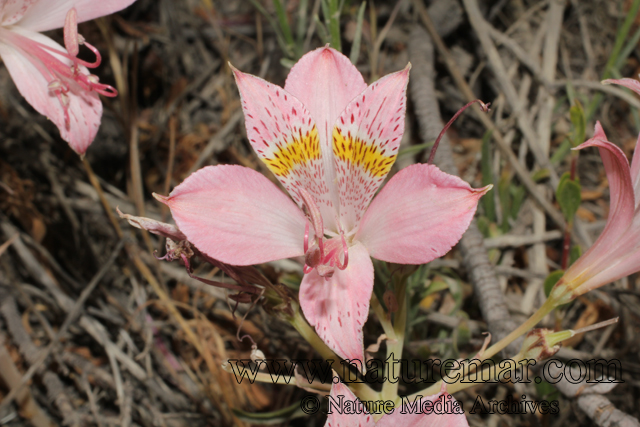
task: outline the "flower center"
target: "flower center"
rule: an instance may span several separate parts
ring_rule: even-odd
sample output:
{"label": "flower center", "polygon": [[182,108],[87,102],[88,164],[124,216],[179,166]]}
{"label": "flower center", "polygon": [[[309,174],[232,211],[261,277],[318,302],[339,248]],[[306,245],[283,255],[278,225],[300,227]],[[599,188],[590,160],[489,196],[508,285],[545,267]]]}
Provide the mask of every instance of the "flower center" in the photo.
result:
{"label": "flower center", "polygon": [[[342,270],[346,269],[348,262],[348,247],[345,234],[336,219],[340,233],[339,237],[325,238],[322,218],[320,210],[310,194],[304,188],[300,188],[299,193],[303,201],[303,211],[309,220],[306,224],[304,241],[305,263],[303,270],[306,275],[315,269],[321,277],[328,279],[332,277],[336,268]],[[309,221],[313,225],[314,231],[313,243],[309,248]],[[342,252],[342,261],[340,260]]]}
{"label": "flower center", "polygon": [[[47,88],[50,93],[56,96],[64,112],[66,126],[70,127],[69,110],[69,101],[70,83],[75,81],[84,91],[95,91],[100,94],[109,97],[117,97],[117,90],[111,86],[99,83],[98,77],[85,71],[82,67],[95,68],[99,66],[102,59],[97,49],[88,43],[84,39],[77,31],[77,13],[75,8],[69,11],[66,17],[64,29],[64,42],[68,53],[36,41],[20,34],[16,31],[0,27],[1,38],[21,50],[24,54],[45,79],[48,84]],[[92,64],[77,58],[80,45],[85,45],[96,55],[96,59]]]}

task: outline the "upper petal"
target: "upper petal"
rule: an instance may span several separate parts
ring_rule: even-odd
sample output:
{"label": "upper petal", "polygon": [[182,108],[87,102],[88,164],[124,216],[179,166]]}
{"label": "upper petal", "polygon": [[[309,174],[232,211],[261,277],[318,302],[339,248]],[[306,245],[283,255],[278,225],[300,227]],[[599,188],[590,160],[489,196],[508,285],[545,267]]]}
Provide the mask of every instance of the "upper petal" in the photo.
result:
{"label": "upper petal", "polygon": [[349,388],[341,382],[336,383],[338,384],[333,384],[329,396],[331,402],[335,402],[335,406],[328,408],[333,410],[328,415],[325,427],[372,427],[376,425],[372,416],[364,411],[360,413],[353,414],[339,413],[343,411],[335,410],[336,406],[342,408],[341,403],[344,402],[356,402],[357,398]]}
{"label": "upper petal", "polygon": [[157,197],[168,205],[179,229],[200,251],[217,260],[234,265],[249,265],[302,255],[306,218],[293,202],[271,182],[261,174],[251,169],[239,166],[223,165],[206,167],[192,174],[172,191],[169,197]]}
{"label": "upper petal", "polygon": [[455,176],[444,173],[434,165],[418,164],[405,168],[399,172],[385,185],[366,211],[355,238],[364,244],[373,258],[401,264],[423,264],[447,253],[459,240],[474,216],[479,198],[491,188],[487,187],[480,189],[473,189],[466,182]]}
{"label": "upper petal", "polygon": [[348,265],[345,270],[336,269],[334,275],[328,279],[319,276],[315,269],[310,273],[305,275],[301,284],[299,296],[301,308],[309,323],[314,326],[316,331],[326,344],[342,358],[350,360],[359,360],[362,364],[364,352],[362,328],[368,316],[370,299],[373,288],[374,275],[372,262],[366,249],[362,244],[358,243],[348,249],[349,257]]}
{"label": "upper petal", "polygon": [[335,209],[330,199],[328,184],[324,171],[317,127],[304,105],[297,99],[286,91],[259,78],[233,69],[241,97],[248,139],[258,155],[279,180],[298,204],[302,206],[302,200],[296,188],[302,187],[308,191],[320,208],[326,227],[335,229]]}
{"label": "upper petal", "polygon": [[333,131],[333,150],[340,193],[340,218],[342,226],[348,231],[355,229],[361,218],[364,211],[394,163],[404,130],[404,121],[406,105],[406,94],[410,65],[403,70],[386,76],[373,84],[351,101],[338,119]]}
{"label": "upper petal", "polygon": [[[610,270],[607,274],[600,277],[597,281],[601,286],[609,282],[601,282],[613,278],[616,274],[610,275],[612,264],[618,264],[622,257],[628,257],[636,248],[636,238],[640,224],[633,225],[635,207],[634,192],[628,160],[620,148],[607,140],[599,121],[596,125],[595,136],[576,148],[581,149],[588,147],[598,147],[604,165],[610,188],[610,209],[606,225],[599,237],[589,250],[574,263],[567,271],[563,277],[566,282],[581,283],[587,280],[591,281],[605,270]],[[590,288],[595,287],[592,282]]]}
{"label": "upper petal", "polygon": [[78,22],[83,22],[114,13],[123,9],[132,4],[136,0],[107,0],[103,1],[89,0],[18,0],[29,5],[23,16],[18,22],[19,26],[29,29],[33,31],[41,32],[63,27],[66,15],[71,8],[76,8],[78,16]]}
{"label": "upper petal", "polygon": [[330,183],[331,201],[338,207],[338,188],[333,183],[336,177],[334,162],[332,156],[332,133],[335,123],[350,101],[368,87],[360,73],[347,57],[334,49],[327,47],[323,47],[310,52],[304,55],[291,70],[287,78],[284,88],[302,102],[310,113],[318,128],[326,179]]}
{"label": "upper petal", "polygon": [[[636,203],[636,209],[640,203],[640,150],[638,150],[640,142],[640,134],[634,151],[631,167],[631,179],[633,184]],[[624,78],[622,79],[609,79],[602,82],[604,84],[616,84],[624,86],[640,95],[640,81],[634,79]]]}
{"label": "upper petal", "polygon": [[577,294],[581,295],[589,291],[640,271],[640,215],[636,215],[632,226],[609,247],[593,245],[594,252],[588,252],[571,266],[564,276],[566,282],[573,282],[577,284]]}
{"label": "upper petal", "polygon": [[604,165],[610,189],[610,208],[607,223],[599,238],[592,247],[612,245],[615,240],[627,230],[633,219],[635,207],[634,193],[628,160],[620,148],[608,141],[599,122],[596,122],[594,137],[575,148],[582,149],[589,147],[597,147]]}
{"label": "upper petal", "polygon": [[[49,80],[45,75],[49,73],[46,65],[38,58],[27,53],[22,49],[8,42],[6,36],[13,38],[20,38],[22,43],[30,43],[34,41],[64,52],[64,48],[46,36],[14,26],[11,30],[1,29],[6,42],[0,42],[0,54],[19,91],[35,110],[49,118],[59,129],[62,138],[70,144],[71,148],[79,154],[84,154],[96,135],[100,124],[102,112],[102,105],[98,95],[95,91],[84,90],[76,81],[69,79],[64,80],[70,90],[67,94],[69,101],[68,109],[69,115],[69,126],[65,120],[64,110],[58,98],[48,88]],[[58,55],[57,59],[71,67],[71,61]],[[88,73],[85,67],[81,67],[82,73]]]}
{"label": "upper petal", "polygon": [[15,23],[21,19],[28,10],[37,0],[0,0],[0,25],[6,26],[11,25]]}
{"label": "upper petal", "polygon": [[376,427],[468,427],[469,425],[461,407],[458,406],[459,410],[454,409],[458,404],[454,398],[449,393],[440,393],[435,395],[423,397],[416,402],[417,408],[421,408],[427,401],[436,403],[439,399],[443,409],[433,410],[433,413],[425,413],[429,411],[429,407],[424,406],[425,412],[419,409],[415,411],[411,408],[405,407],[396,408],[393,413],[385,415],[376,423]]}

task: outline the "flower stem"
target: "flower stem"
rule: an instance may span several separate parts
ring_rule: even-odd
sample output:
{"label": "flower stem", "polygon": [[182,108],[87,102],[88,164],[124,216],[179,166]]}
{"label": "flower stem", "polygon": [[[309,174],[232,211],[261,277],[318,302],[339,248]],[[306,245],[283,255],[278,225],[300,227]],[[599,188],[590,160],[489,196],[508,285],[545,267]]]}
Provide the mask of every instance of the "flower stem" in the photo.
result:
{"label": "flower stem", "polygon": [[397,360],[401,361],[405,334],[407,315],[407,298],[406,293],[407,277],[404,276],[396,282],[396,299],[398,303],[398,309],[394,315],[393,331],[395,335],[395,340],[387,340],[387,365],[386,380],[383,384],[381,394],[382,399],[398,401],[399,372],[394,372],[395,366],[401,369],[401,365],[394,362]]}
{"label": "flower stem", "polygon": [[388,313],[385,311],[380,302],[374,292],[370,303],[371,307],[376,314],[383,329],[389,340],[395,340],[396,338],[394,329],[389,317]]}
{"label": "flower stem", "polygon": [[[499,352],[512,342],[531,329],[557,306],[556,300],[550,298],[546,300],[544,304],[528,319],[517,328],[505,337],[479,355],[480,362],[489,359]],[[440,391],[443,381],[441,380],[425,389],[409,396],[409,399],[414,399],[418,396],[427,396],[436,394]],[[458,385],[462,381],[457,381],[447,387],[447,391],[451,393],[461,390]],[[452,372],[450,376],[456,373]]]}

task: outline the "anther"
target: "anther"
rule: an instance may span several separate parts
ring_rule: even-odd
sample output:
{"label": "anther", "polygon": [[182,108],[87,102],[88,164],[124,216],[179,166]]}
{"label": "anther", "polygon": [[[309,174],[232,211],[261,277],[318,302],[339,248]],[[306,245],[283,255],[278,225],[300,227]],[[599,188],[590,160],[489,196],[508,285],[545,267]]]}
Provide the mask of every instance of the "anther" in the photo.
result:
{"label": "anther", "polygon": [[71,8],[67,14],[65,19],[64,30],[64,43],[67,50],[70,55],[74,57],[78,56],[79,50],[79,42],[78,44],[79,36],[77,30],[77,12],[75,8]]}

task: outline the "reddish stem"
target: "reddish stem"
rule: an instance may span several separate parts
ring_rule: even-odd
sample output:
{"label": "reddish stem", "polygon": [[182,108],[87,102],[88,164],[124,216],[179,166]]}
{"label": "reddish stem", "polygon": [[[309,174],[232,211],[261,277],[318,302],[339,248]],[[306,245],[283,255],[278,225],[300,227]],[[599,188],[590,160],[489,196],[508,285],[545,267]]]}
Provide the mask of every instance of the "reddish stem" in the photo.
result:
{"label": "reddish stem", "polygon": [[432,164],[440,141],[443,136],[448,129],[459,116],[469,107],[475,103],[479,103],[483,112],[488,112],[489,110],[490,103],[485,103],[478,99],[477,99],[468,103],[459,110],[456,113],[449,121],[442,130],[437,138],[431,151],[427,163]]}
{"label": "reddish stem", "polygon": [[[571,244],[571,238],[570,233],[572,226],[572,221],[568,221],[565,227],[564,233],[563,246],[562,256],[561,261],[561,268],[566,271],[568,267],[570,250]],[[577,157],[573,155],[571,156],[570,175],[570,179],[575,180],[577,164]]]}

